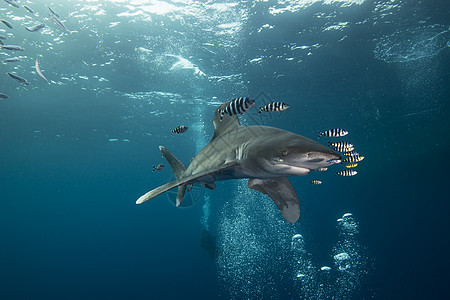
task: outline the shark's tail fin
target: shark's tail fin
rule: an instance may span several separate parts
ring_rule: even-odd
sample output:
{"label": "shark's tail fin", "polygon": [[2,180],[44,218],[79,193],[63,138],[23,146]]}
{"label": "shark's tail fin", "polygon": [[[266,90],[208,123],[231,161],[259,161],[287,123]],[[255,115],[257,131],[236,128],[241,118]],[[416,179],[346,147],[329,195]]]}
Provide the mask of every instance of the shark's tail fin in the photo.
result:
{"label": "shark's tail fin", "polygon": [[[158,146],[161,152],[163,157],[165,157],[172,169],[177,180],[179,180],[185,172],[186,170],[186,166],[173,154],[166,148],[162,146]],[[176,206],[178,207],[181,203],[183,199],[186,189],[186,184],[185,184],[178,186],[178,189],[176,201]]]}

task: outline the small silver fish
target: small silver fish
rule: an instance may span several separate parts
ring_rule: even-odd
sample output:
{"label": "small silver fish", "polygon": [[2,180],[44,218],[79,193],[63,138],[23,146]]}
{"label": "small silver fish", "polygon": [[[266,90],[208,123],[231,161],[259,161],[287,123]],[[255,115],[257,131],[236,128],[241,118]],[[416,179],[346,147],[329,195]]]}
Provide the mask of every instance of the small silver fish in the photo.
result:
{"label": "small silver fish", "polygon": [[313,185],[318,185],[322,184],[322,181],[321,180],[313,179],[314,180],[310,180],[309,183]]}
{"label": "small silver fish", "polygon": [[47,81],[47,83],[50,83],[47,79],[42,73],[40,69],[40,66],[39,61],[40,60],[36,59],[35,66],[36,71],[40,77]]}
{"label": "small silver fish", "polygon": [[37,25],[36,25],[32,27],[25,27],[26,29],[27,30],[31,32],[35,32],[40,30],[45,27],[45,24],[39,24]]}
{"label": "small silver fish", "polygon": [[153,165],[153,169],[152,172],[156,171],[160,171],[164,168],[164,164],[157,164],[159,165],[154,166],[156,165]]}
{"label": "small silver fish", "polygon": [[7,22],[9,21],[4,20],[0,20],[0,21],[6,25],[8,27],[12,29],[14,27],[10,24],[12,23]]}
{"label": "small silver fish", "polygon": [[18,8],[20,7],[18,3],[17,4],[15,0],[4,0],[4,1],[13,6],[17,8]]}
{"label": "small silver fish", "polygon": [[8,97],[8,95],[1,93],[0,94],[0,99],[7,99]]}
{"label": "small silver fish", "polygon": [[263,107],[259,107],[259,112],[257,113],[261,114],[263,111],[270,112],[276,112],[283,111],[289,108],[289,105],[285,103],[281,102],[271,102]]}
{"label": "small silver fish", "polygon": [[316,170],[319,172],[324,172],[328,170],[328,168],[326,167],[322,167]]}
{"label": "small silver fish", "polygon": [[320,136],[331,137],[340,137],[344,136],[348,134],[348,131],[344,129],[338,128],[333,128],[335,129],[331,129],[321,132],[322,131],[318,131],[319,135],[318,138],[322,137]]}
{"label": "small silver fish", "polygon": [[23,5],[24,8],[32,14],[34,15],[35,13],[31,8],[26,5]]}
{"label": "small silver fish", "polygon": [[59,18],[61,16],[58,14],[51,8],[47,5],[48,8],[53,15]]}
{"label": "small silver fish", "polygon": [[61,21],[56,18],[56,15],[51,15],[50,13],[49,17],[59,26],[65,31],[70,33],[71,31],[67,29]]}
{"label": "small silver fish", "polygon": [[344,170],[336,173],[338,175],[346,177],[353,176],[357,174],[357,171],[350,169],[346,169],[348,170]]}
{"label": "small silver fish", "polygon": [[10,73],[11,72],[6,72],[9,76],[21,83],[28,85],[29,85],[29,83],[26,79],[14,74]]}
{"label": "small silver fish", "polygon": [[17,62],[21,60],[17,57],[12,57],[14,58],[8,58],[2,61],[3,62],[7,62],[5,63],[12,62]]}
{"label": "small silver fish", "polygon": [[24,51],[24,48],[20,47],[21,46],[11,45],[0,45],[0,49],[4,49],[12,51]]}
{"label": "small silver fish", "polygon": [[183,125],[179,125],[181,126],[178,126],[174,129],[170,131],[173,133],[180,134],[186,132],[188,129],[188,127]]}

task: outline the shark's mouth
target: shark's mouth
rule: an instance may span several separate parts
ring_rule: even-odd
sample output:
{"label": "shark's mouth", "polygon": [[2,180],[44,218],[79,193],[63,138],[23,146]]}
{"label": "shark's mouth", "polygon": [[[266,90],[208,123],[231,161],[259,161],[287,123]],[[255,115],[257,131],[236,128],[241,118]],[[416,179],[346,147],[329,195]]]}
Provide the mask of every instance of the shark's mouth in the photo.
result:
{"label": "shark's mouth", "polygon": [[316,159],[312,159],[308,160],[308,163],[318,163],[324,161],[324,159],[322,158],[314,158]]}
{"label": "shark's mouth", "polygon": [[276,173],[281,173],[287,176],[303,176],[309,174],[311,170],[307,168],[289,164],[283,163],[278,163],[274,165],[273,170]]}
{"label": "shark's mouth", "polygon": [[326,167],[335,163],[329,160],[339,158],[339,154],[330,153],[314,152],[310,152],[305,155],[293,156],[289,158],[280,157],[276,157],[272,159],[273,164],[271,167],[271,171],[278,174],[282,174],[288,176],[303,176],[309,174],[311,170],[315,170],[321,167]]}

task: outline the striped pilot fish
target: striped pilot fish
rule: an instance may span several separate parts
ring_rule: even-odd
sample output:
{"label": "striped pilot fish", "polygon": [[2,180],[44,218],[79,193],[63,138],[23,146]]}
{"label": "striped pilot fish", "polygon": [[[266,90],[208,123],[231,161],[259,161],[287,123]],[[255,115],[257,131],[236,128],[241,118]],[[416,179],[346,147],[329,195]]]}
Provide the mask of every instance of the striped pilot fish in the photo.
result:
{"label": "striped pilot fish", "polygon": [[330,129],[326,131],[320,132],[322,131],[318,131],[319,135],[318,138],[322,137],[320,136],[331,137],[342,137],[348,134],[348,131],[344,129],[338,128],[333,128],[335,129]]}
{"label": "striped pilot fish", "polygon": [[344,153],[343,154],[343,155],[348,156],[361,156],[361,154],[356,151],[352,150],[353,151],[348,151]]}
{"label": "striped pilot fish", "polygon": [[345,176],[343,177],[353,176],[357,174],[357,171],[356,171],[352,169],[346,169],[348,170],[344,170],[336,173],[338,175]]}
{"label": "striped pilot fish", "polygon": [[344,166],[347,168],[354,168],[359,164],[355,162],[353,163],[348,163]]}
{"label": "striped pilot fish", "polygon": [[329,163],[334,164],[338,164],[342,163],[342,160],[340,159],[332,159],[328,161]]}
{"label": "striped pilot fish", "polygon": [[154,166],[156,165],[153,165],[153,171],[152,169],[153,173],[155,171],[160,171],[164,168],[164,164],[157,164],[159,165]]}
{"label": "striped pilot fish", "polygon": [[283,102],[271,102],[263,107],[259,107],[259,114],[264,111],[269,112],[276,112],[283,111],[289,108],[289,105]]}
{"label": "striped pilot fish", "polygon": [[180,134],[186,132],[188,129],[188,127],[183,125],[179,125],[181,126],[178,126],[174,129],[170,131],[173,133]]}
{"label": "striped pilot fish", "polygon": [[229,102],[225,109],[221,110],[220,112],[221,116],[220,120],[222,120],[223,116],[227,113],[230,117],[231,116],[239,114],[242,114],[250,109],[254,106],[255,102],[256,101],[246,97],[239,97],[241,98],[236,98]]}
{"label": "striped pilot fish", "polygon": [[349,152],[353,150],[354,150],[354,145],[348,142],[336,142],[334,143],[328,142],[329,146],[335,150],[341,152]]}
{"label": "striped pilot fish", "polygon": [[322,181],[321,180],[313,179],[314,180],[310,180],[309,183],[313,185],[318,185],[322,184]]}
{"label": "striped pilot fish", "polygon": [[357,163],[363,160],[364,158],[364,156],[358,154],[358,155],[351,156],[347,156],[343,161],[343,162],[350,163]]}

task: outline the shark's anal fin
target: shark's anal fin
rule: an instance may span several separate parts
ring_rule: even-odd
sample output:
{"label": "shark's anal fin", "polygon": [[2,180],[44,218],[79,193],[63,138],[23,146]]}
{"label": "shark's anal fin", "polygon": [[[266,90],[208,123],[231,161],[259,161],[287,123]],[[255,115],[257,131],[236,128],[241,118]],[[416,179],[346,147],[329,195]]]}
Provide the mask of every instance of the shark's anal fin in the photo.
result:
{"label": "shark's anal fin", "polygon": [[250,179],[248,183],[248,187],[255,190],[259,191],[264,194],[266,194],[275,202],[283,216],[288,222],[295,223],[299,219],[300,213],[300,206],[298,198],[296,193],[292,185],[286,177],[278,177],[280,178],[266,179]]}
{"label": "shark's anal fin", "polygon": [[214,133],[212,140],[213,140],[218,136],[235,129],[239,127],[240,125],[238,118],[236,115],[229,116],[228,114],[223,114],[221,113],[231,101],[230,101],[220,105],[215,111],[214,117],[213,118],[213,122],[215,130]]}

